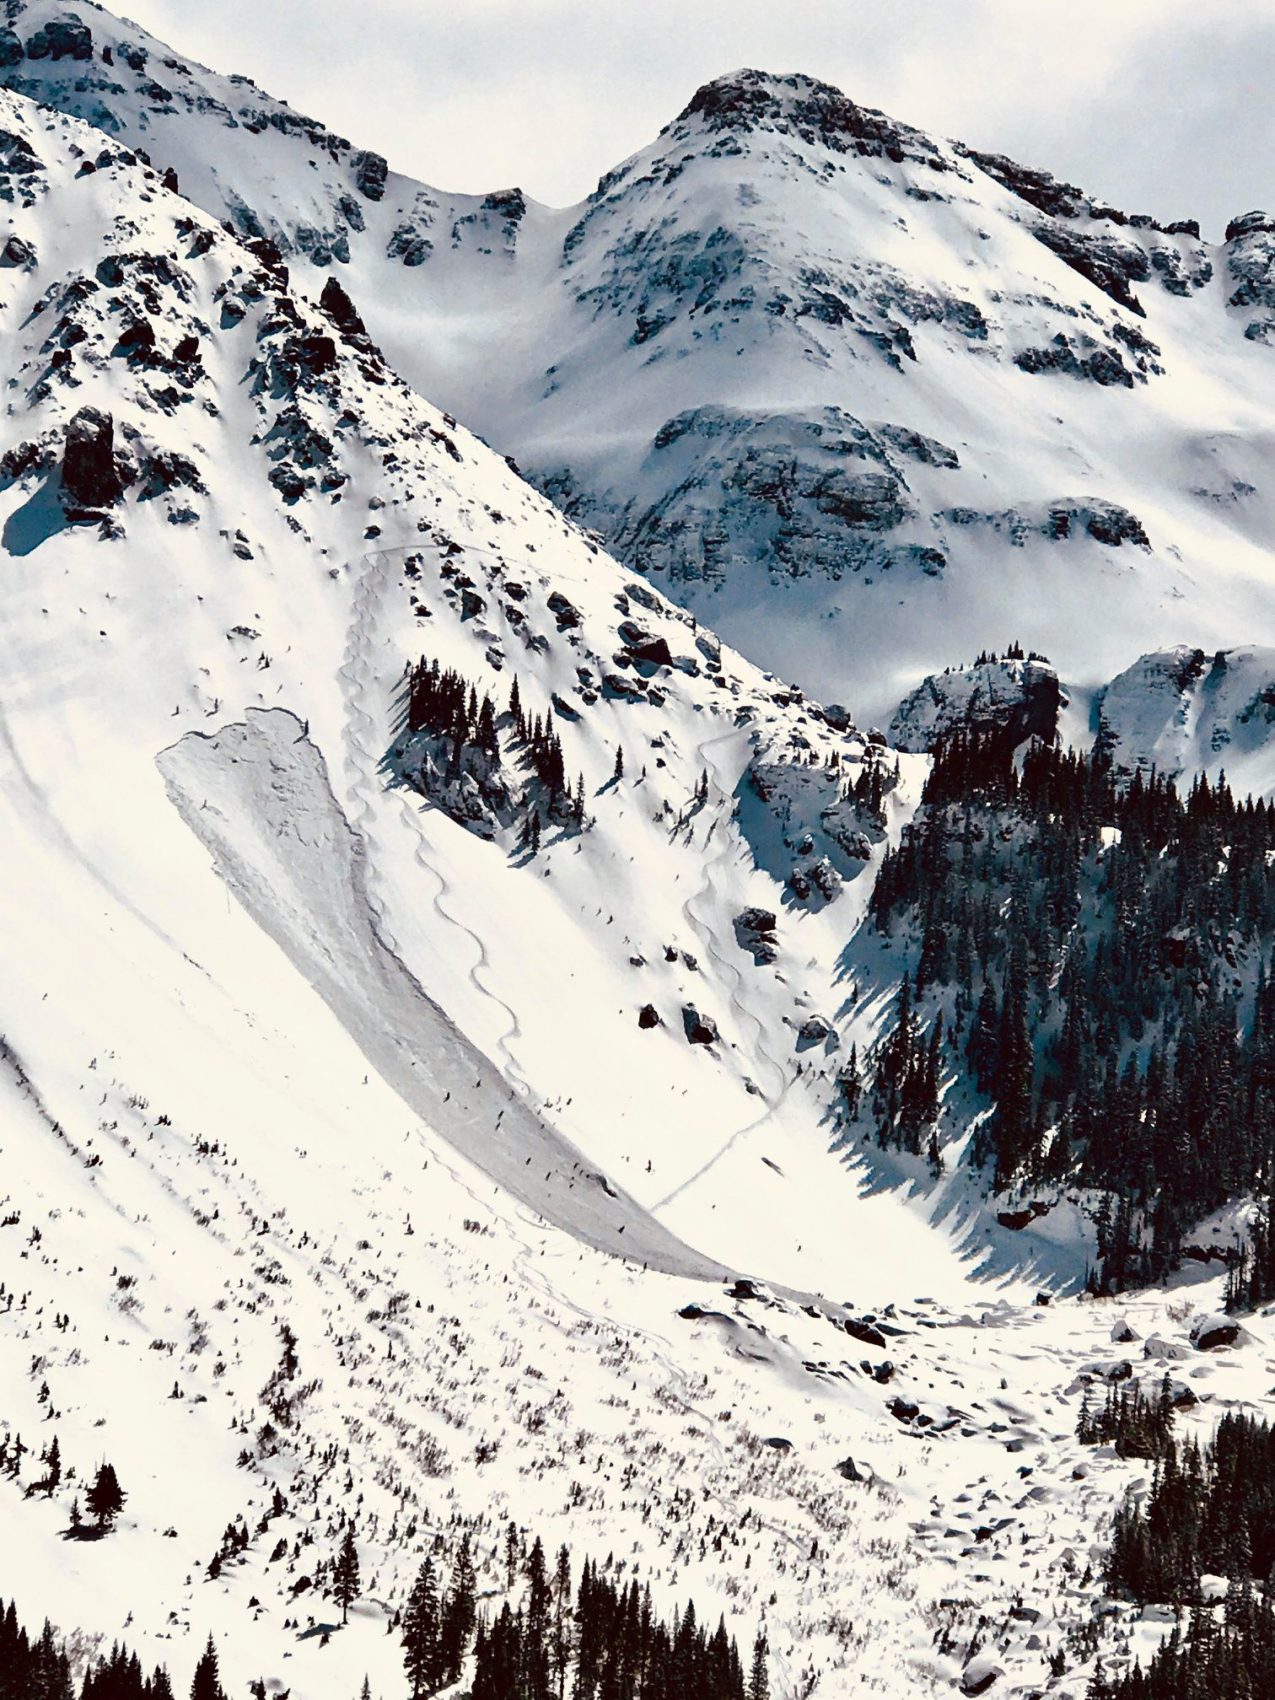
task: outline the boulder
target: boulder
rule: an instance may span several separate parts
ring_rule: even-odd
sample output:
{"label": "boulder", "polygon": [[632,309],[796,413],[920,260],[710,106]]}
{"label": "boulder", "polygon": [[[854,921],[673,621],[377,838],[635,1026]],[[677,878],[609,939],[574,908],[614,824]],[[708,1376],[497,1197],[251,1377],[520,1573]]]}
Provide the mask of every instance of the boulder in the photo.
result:
{"label": "boulder", "polygon": [[717,1026],[712,1018],[699,1012],[692,1005],[686,1005],[682,1012],[685,1034],[689,1044],[713,1045],[719,1038]]}
{"label": "boulder", "polygon": [[18,267],[30,270],[36,262],[35,250],[28,242],[15,235],[10,235],[0,251],[0,265],[7,268]]}
{"label": "boulder", "polygon": [[115,466],[113,418],[90,405],[80,409],[67,424],[62,465],[62,478],[65,494],[75,505],[91,509],[109,506],[118,501],[122,493],[122,485]]}
{"label": "boulder", "polygon": [[874,1325],[852,1318],[845,1318],[843,1324],[845,1331],[853,1338],[880,1349],[884,1349],[887,1343],[884,1335]]}
{"label": "boulder", "polygon": [[824,1017],[815,1014],[806,1018],[798,1029],[797,1040],[797,1048],[804,1049],[830,1042],[835,1046],[837,1038],[834,1028]]}
{"label": "boulder", "polygon": [[1197,1317],[1191,1328],[1191,1340],[1196,1349],[1203,1351],[1232,1346],[1243,1343],[1244,1332],[1238,1323],[1223,1314]]}
{"label": "boulder", "polygon": [[1183,1361],[1190,1356],[1190,1348],[1178,1341],[1170,1341],[1156,1335],[1149,1335],[1143,1345],[1144,1356],[1149,1359],[1171,1361]]}
{"label": "boulder", "polygon": [[662,1025],[662,1018],[654,1005],[648,1003],[642,1006],[638,1016],[638,1024],[640,1029],[647,1030],[655,1028]]}
{"label": "boulder", "polygon": [[976,1654],[967,1662],[960,1679],[961,1692],[968,1696],[977,1696],[988,1692],[1004,1672],[993,1651],[985,1650]]}
{"label": "boulder", "polygon": [[777,919],[774,912],[762,908],[750,906],[741,911],[734,919],[733,924],[737,943],[741,949],[750,953],[756,966],[768,965],[776,960],[778,952],[775,934]]}
{"label": "boulder", "polygon": [[632,662],[671,667],[673,658],[666,639],[653,633],[630,620],[620,623],[618,633],[624,645],[624,652]]}

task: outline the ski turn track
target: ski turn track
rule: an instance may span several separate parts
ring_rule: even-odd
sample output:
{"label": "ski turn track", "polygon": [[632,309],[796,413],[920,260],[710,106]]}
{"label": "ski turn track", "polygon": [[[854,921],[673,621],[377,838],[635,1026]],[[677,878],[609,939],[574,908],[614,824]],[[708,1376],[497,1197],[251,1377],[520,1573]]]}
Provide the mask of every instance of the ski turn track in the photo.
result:
{"label": "ski turn track", "polygon": [[[370,846],[376,819],[374,789],[389,737],[377,744],[377,720],[370,700],[376,688],[371,658],[377,625],[398,556],[419,552],[428,545],[373,552],[363,558],[352,606],[344,659],[339,674],[345,717],[343,729],[344,763],[348,795],[359,811],[351,817]],[[452,888],[431,856],[431,846],[413,798],[401,789],[393,788],[414,839],[414,861],[436,884],[431,903],[439,918],[469,939],[477,956],[466,972],[475,990],[503,1013],[508,1024],[495,1045],[503,1060],[503,1071],[525,1094],[530,1088],[513,1049],[522,1032],[515,1011],[480,977],[491,971],[486,942],[446,905]],[[384,902],[375,889],[374,865],[369,857],[369,894],[384,935],[397,954],[399,948],[384,928]]]}

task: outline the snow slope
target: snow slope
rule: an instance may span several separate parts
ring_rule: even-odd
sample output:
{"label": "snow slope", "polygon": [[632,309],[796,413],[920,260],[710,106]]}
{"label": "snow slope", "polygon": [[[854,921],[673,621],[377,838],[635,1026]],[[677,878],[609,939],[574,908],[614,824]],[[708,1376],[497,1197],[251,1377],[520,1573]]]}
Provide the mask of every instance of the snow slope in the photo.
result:
{"label": "snow slope", "polygon": [[[142,147],[214,216],[277,240],[315,287],[334,265],[395,364],[417,386],[519,461],[563,506],[748,653],[809,689],[880,718],[917,679],[1010,636],[1051,656],[1064,677],[1091,688],[1151,647],[1228,645],[1271,619],[1271,379],[1275,238],[1265,214],[1237,218],[1221,242],[1104,206],[1045,174],[929,137],[806,77],[739,72],[704,87],[649,147],[604,175],[589,201],[561,212],[537,206],[516,189],[462,198],[414,183],[251,85],[195,66],[94,6],[11,0],[5,80]],[[39,32],[66,18],[80,23],[46,52]]]}
{"label": "snow slope", "polygon": [[[0,1486],[8,1530],[0,1593],[94,1642],[122,1636],[184,1684],[211,1628],[231,1692],[262,1676],[275,1694],[404,1693],[390,1621],[428,1544],[473,1527],[486,1600],[500,1604],[505,1520],[647,1578],[665,1608],[693,1597],[747,1638],[765,1622],[781,1695],[951,1692],[977,1645],[995,1644],[1005,1694],[1034,1692],[1061,1648],[1081,1693],[1085,1666],[1065,1638],[1098,1604],[1083,1570],[1136,1466],[1083,1454],[1072,1438],[1084,1375],[1123,1374],[1110,1305],[1031,1302],[1037,1285],[1075,1274],[1084,1246],[1001,1229],[964,1191],[879,1185],[832,1143],[836,1074],[848,1045],[870,1043],[888,1000],[859,1000],[847,954],[879,855],[909,819],[926,760],[892,753],[746,660],[606,554],[476,439],[410,389],[322,278],[223,228],[122,145],[56,109],[3,93],[6,217],[0,334],[9,398],[0,450],[5,589],[0,667],[6,971],[0,993],[0,1425],[36,1450],[56,1432],[71,1474],[52,1501],[32,1493],[36,1457]],[[588,799],[586,831],[549,830],[533,855],[506,829],[484,840],[392,777],[405,667],[422,652],[555,723]],[[1220,1357],[1187,1344],[1189,1305],[1217,1308],[1217,1280],[1129,1301],[1148,1375],[1181,1343],[1203,1434],[1222,1400],[1254,1400],[1269,1381],[1269,1327]],[[130,1495],[118,1532],[103,1542],[65,1540],[72,1500],[105,1455]],[[316,1581],[348,1511],[358,1526],[365,1590],[345,1631]],[[95,80],[57,34],[22,74]],[[885,770],[884,824],[866,819],[844,793],[871,766]],[[246,147],[303,146],[336,169],[346,157],[270,124]],[[229,1522],[248,1530],[247,1552],[209,1573]],[[765,953],[745,946],[747,910],[772,914]],[[685,1011],[712,1019],[718,1039],[689,1044]],[[1157,1631],[1116,1612],[1108,1643]]]}

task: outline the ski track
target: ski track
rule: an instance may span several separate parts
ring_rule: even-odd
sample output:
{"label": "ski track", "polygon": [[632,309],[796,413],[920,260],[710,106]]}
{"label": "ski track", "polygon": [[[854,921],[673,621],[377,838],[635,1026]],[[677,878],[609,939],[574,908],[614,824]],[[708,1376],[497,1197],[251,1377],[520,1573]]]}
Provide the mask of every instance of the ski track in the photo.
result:
{"label": "ski track", "polygon": [[[339,672],[346,715],[343,733],[348,788],[360,809],[355,823],[370,844],[377,815],[372,793],[373,775],[380,772],[385,751],[376,749],[376,721],[365,705],[375,689],[370,653],[396,556],[409,550],[375,551],[364,557],[347,634],[345,660]],[[502,1072],[513,1079],[526,1095],[531,1089],[511,1045],[522,1037],[515,1010],[479,977],[490,970],[489,952],[482,937],[445,906],[452,887],[429,854],[431,846],[419,819],[419,812],[405,792],[397,792],[403,817],[414,833],[414,860],[437,883],[431,904],[441,919],[469,939],[477,955],[467,970],[468,979],[479,995],[498,1006],[509,1022],[495,1044],[504,1061]],[[384,918],[384,902],[379,893],[376,898],[378,922]],[[376,882],[374,873],[368,882],[370,889]],[[396,954],[402,954],[386,934]]]}

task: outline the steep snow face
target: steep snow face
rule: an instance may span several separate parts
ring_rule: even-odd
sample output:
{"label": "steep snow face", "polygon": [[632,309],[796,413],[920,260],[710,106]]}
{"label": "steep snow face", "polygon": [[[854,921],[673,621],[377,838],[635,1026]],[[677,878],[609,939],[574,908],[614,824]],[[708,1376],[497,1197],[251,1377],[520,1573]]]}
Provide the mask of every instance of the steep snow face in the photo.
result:
{"label": "steep snow face", "polygon": [[[250,709],[281,707],[296,715],[367,850],[366,895],[385,925],[353,967],[378,988],[397,973],[376,951],[402,956],[408,979],[361,999],[356,1027],[397,1031],[414,977],[469,1040],[521,1085],[574,1149],[614,1250],[622,1229],[597,1176],[684,1235],[742,1163],[750,1179],[758,1157],[739,1136],[793,1128],[814,1213],[809,1237],[777,1229],[772,1205],[744,1183],[737,1207],[707,1222],[706,1266],[749,1266],[769,1239],[779,1259],[767,1271],[804,1285],[830,1285],[841,1256],[833,1231],[839,1165],[817,1120],[832,1092],[833,1056],[798,1074],[792,1036],[814,1003],[834,1007],[839,946],[862,912],[868,879],[847,878],[826,913],[794,899],[772,970],[754,975],[732,927],[741,909],[778,906],[801,844],[771,812],[749,820],[760,857],[735,821],[735,794],[755,767],[828,771],[821,806],[837,816],[843,792],[887,759],[847,722],[755,670],[577,532],[497,458],[415,396],[384,363],[339,289],[317,307],[290,292],[286,268],[212,224],[101,134],[6,94],[9,148],[21,160],[4,288],[3,353],[15,396],[6,423],[0,527],[9,556],[3,689],[14,803],[163,939],[185,938],[183,875],[203,854],[167,797],[153,758],[194,730],[216,735]],[[496,701],[506,768],[516,777],[527,758],[505,711],[516,679],[527,718],[557,727],[566,774],[583,799],[583,831],[546,818],[542,849],[526,855],[514,822],[484,841],[393,774],[403,735],[404,669],[423,652]],[[298,911],[284,863],[263,874],[249,840],[285,829],[289,808],[185,759],[178,800],[221,867],[259,870],[232,881],[255,914]],[[305,977],[337,996],[336,946],[311,928]],[[881,824],[846,875],[867,874],[886,834]],[[712,1021],[716,1043],[688,1044],[689,1011]],[[305,889],[321,914],[340,908],[315,877]],[[887,801],[894,827],[908,814],[906,786]],[[455,1135],[464,1149],[483,1149],[473,1122]],[[324,827],[329,867],[344,829]]]}
{"label": "steep snow face", "polygon": [[1256,646],[1208,653],[1180,645],[1171,650],[1145,655],[1106,686],[1097,696],[1098,734],[1120,769],[1129,773],[1154,767],[1161,773],[1177,776],[1205,773],[1215,778],[1223,771],[1237,795],[1269,793],[1275,785],[1275,764],[1270,747],[1275,720],[1275,650]]}
{"label": "steep snow face", "polygon": [[583,206],[554,213],[516,191],[457,198],[415,183],[246,83],[197,68],[97,8],[11,0],[3,78],[148,150],[214,216],[278,241],[316,286],[334,265],[398,370],[523,465],[567,511],[605,534],[623,558],[773,669],[880,718],[905,688],[1008,630],[1054,658],[1066,677],[1094,686],[1151,642],[1224,644],[1271,615],[1271,276],[1270,220],[1249,213],[1211,245],[1188,222],[1161,229],[1014,162],[930,138],[808,77],[741,72],[705,86],[651,146],[606,175]]}
{"label": "steep snow face", "polygon": [[[1220,1359],[1187,1339],[1188,1296],[1135,1298],[1116,1346],[1108,1306],[1031,1304],[1026,1280],[1084,1268],[1084,1235],[1069,1208],[1038,1234],[997,1226],[955,1174],[929,1198],[873,1187],[829,1143],[839,1058],[872,1042],[890,1000],[859,996],[855,933],[876,862],[909,817],[926,759],[893,752],[745,660],[603,550],[396,374],[343,289],[193,206],[126,145],[140,112],[116,51],[136,36],[90,9],[10,6],[0,56],[55,103],[0,96],[7,232],[0,269],[0,354],[11,385],[0,447],[3,984],[0,1001],[0,1426],[30,1446],[58,1434],[68,1477],[52,1499],[33,1492],[35,1458],[0,1483],[11,1543],[0,1591],[94,1642],[123,1637],[185,1685],[207,1631],[218,1635],[229,1692],[264,1677],[273,1695],[404,1691],[392,1622],[423,1554],[471,1526],[486,1599],[504,1599],[504,1521],[649,1582],[661,1608],[724,1612],[744,1639],[765,1623],[776,1693],[924,1692],[959,1682],[969,1646],[994,1624],[1006,1694],[1039,1692],[1073,1625],[1094,1620],[1098,1584],[1081,1579],[1139,1467],[1078,1447],[1073,1425],[1084,1385],[1190,1362],[1191,1384],[1220,1405],[1261,1396],[1270,1330]],[[480,835],[458,789],[405,784],[404,669],[423,652],[494,699],[510,792],[527,790],[510,688],[584,778],[585,826],[547,820],[538,850],[500,817]],[[66,1541],[73,1500],[106,1455],[130,1497],[109,1540]],[[345,151],[281,120],[249,132],[243,156],[346,170]],[[347,1511],[356,1520],[365,1592],[341,1632],[322,1581]],[[818,413],[885,478],[918,463],[904,431]],[[235,131],[195,83],[171,137],[190,136],[188,184],[210,134]],[[127,89],[116,136],[64,116],[57,103],[104,101],[103,78]],[[1117,1606],[1121,1635],[1158,1633]],[[274,205],[301,205],[281,174]]]}
{"label": "steep snow face", "polygon": [[[1016,1673],[1036,1683],[1043,1657],[1012,1624],[999,1576],[971,1581],[951,1607],[949,1540],[976,1546],[974,1516],[1022,1486],[999,1400],[1015,1388],[1014,1439],[1039,1447],[1061,1482],[1076,1468],[1072,1386],[1107,1325],[1080,1308],[1012,1309],[1017,1281],[989,1304],[976,1273],[1001,1246],[974,1213],[949,1237],[896,1194],[861,1197],[856,1172],[827,1149],[845,939],[856,925],[874,858],[906,819],[924,764],[889,752],[748,664],[607,555],[390,371],[340,290],[307,302],[270,250],[226,233],[103,134],[7,92],[0,99],[11,225],[0,283],[0,351],[12,385],[0,453],[5,582],[0,670],[6,969],[0,1000],[0,1362],[5,1436],[58,1436],[68,1475],[53,1498],[32,1494],[33,1457],[0,1486],[21,1559],[0,1580],[29,1622],[50,1615],[89,1647],[121,1636],[184,1683],[210,1629],[231,1691],[267,1677],[271,1693],[402,1692],[392,1618],[425,1551],[470,1524],[486,1594],[502,1592],[501,1530],[508,1517],[573,1553],[632,1565],[669,1611],[690,1595],[746,1638],[764,1621],[785,1692],[818,1666],[834,1693],[853,1682],[956,1680],[961,1656],[931,1651],[936,1611],[963,1647],[981,1615],[1005,1617]],[[515,676],[527,714],[554,718],[569,774],[584,773],[585,829],[548,825],[534,853],[502,825],[487,838],[395,779],[405,665],[424,651],[499,700],[502,759],[518,759],[504,704]],[[115,1535],[66,1541],[72,1503],[105,1455],[130,1496]],[[356,1519],[365,1586],[348,1632],[336,1628],[322,1582],[346,1511]],[[1112,1463],[1091,1492],[1031,1524],[1080,1541],[1101,1528],[1130,1472]],[[974,1496],[948,1536],[931,1525],[932,1496],[953,1486]],[[1019,1329],[1036,1329],[1057,1373],[1025,1375]],[[837,1298],[815,1300],[724,1275],[745,1267]],[[882,802],[867,819],[847,792],[869,776]],[[946,1438],[941,1470],[919,1468],[929,1429]]]}

